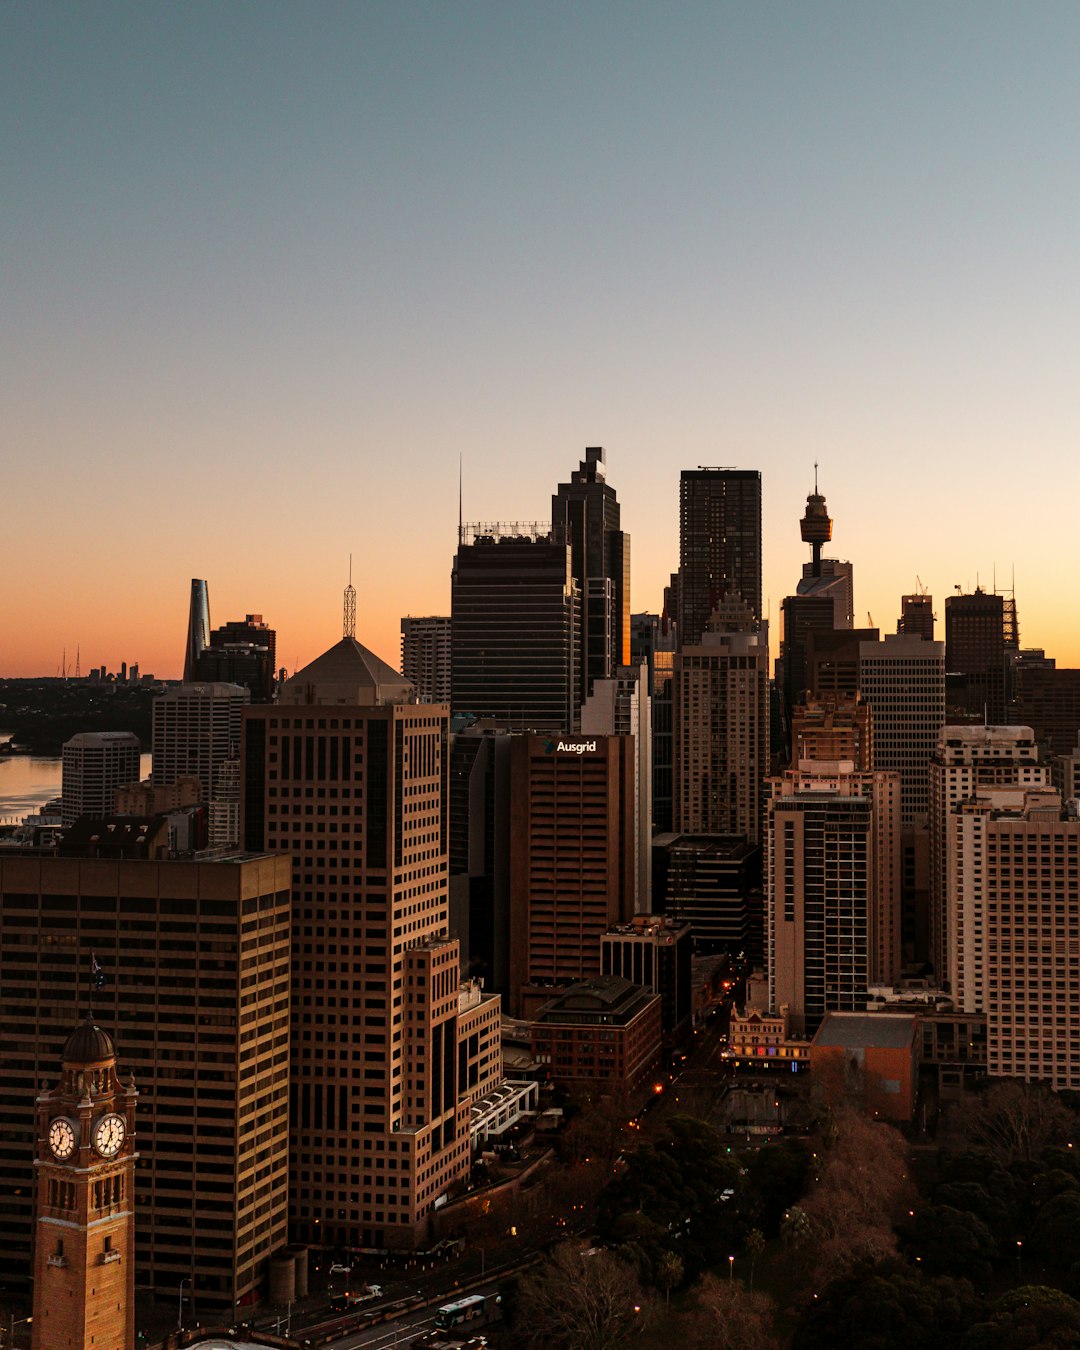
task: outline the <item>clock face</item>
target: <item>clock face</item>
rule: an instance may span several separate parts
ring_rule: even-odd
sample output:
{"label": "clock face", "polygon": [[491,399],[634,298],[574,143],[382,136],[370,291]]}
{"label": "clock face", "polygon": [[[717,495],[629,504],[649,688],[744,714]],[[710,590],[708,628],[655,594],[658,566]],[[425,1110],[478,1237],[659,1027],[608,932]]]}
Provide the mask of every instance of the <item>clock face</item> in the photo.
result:
{"label": "clock face", "polygon": [[122,1116],[115,1114],[109,1114],[102,1117],[95,1125],[92,1137],[94,1147],[99,1154],[105,1157],[115,1156],[122,1146],[126,1135],[126,1125]]}
{"label": "clock face", "polygon": [[48,1142],[53,1155],[59,1160],[65,1160],[74,1152],[76,1139],[73,1126],[67,1119],[57,1118],[51,1122],[48,1132]]}

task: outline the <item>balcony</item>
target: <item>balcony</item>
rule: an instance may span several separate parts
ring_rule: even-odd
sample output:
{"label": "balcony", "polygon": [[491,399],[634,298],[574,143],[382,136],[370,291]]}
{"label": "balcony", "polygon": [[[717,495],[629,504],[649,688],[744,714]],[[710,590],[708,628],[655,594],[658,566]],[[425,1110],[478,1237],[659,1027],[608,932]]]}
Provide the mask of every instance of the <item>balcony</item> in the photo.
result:
{"label": "balcony", "polygon": [[118,1250],[107,1250],[101,1254],[100,1260],[100,1264],[104,1265],[113,1262],[118,1262],[121,1258],[121,1252]]}
{"label": "balcony", "polygon": [[67,1266],[67,1260],[65,1256],[61,1254],[52,1254],[47,1257],[47,1264],[52,1267],[62,1268]]}

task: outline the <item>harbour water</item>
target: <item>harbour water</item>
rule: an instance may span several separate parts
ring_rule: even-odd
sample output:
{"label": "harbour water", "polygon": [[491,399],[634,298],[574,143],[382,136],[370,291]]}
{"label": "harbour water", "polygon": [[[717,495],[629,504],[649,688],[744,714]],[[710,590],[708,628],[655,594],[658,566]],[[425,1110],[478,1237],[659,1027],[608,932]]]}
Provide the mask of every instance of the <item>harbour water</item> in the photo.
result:
{"label": "harbour water", "polygon": [[[0,823],[20,822],[27,815],[36,811],[49,800],[61,796],[62,767],[60,758],[0,754]],[[140,772],[144,778],[150,773],[150,755],[142,755]],[[8,742],[11,732],[0,729],[0,743]]]}

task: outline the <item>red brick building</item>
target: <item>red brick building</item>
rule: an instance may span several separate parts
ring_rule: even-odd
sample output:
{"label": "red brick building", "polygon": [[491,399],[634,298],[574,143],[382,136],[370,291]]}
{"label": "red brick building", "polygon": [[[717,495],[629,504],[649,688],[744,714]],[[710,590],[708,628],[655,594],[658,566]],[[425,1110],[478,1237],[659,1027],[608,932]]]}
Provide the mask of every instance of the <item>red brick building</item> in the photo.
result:
{"label": "red brick building", "polygon": [[660,1066],[662,1030],[662,998],[618,976],[599,976],[574,985],[539,1009],[532,1031],[532,1051],[535,1061],[547,1066],[550,1078],[563,1086],[585,1083],[599,1087],[601,1091],[624,1092],[632,1098],[648,1092]]}
{"label": "red brick building", "polygon": [[827,1079],[832,1074],[861,1092],[866,1113],[893,1122],[909,1122],[914,1118],[918,1076],[918,1016],[910,1014],[830,1012],[826,1015],[813,1039],[810,1049],[810,1064],[815,1078]]}

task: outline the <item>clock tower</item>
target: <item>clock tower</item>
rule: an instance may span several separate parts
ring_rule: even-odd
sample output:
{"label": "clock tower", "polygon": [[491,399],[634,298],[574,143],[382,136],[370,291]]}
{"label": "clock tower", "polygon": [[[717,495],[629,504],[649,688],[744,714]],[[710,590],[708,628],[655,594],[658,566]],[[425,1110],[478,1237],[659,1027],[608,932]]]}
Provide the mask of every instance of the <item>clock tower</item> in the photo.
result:
{"label": "clock tower", "polygon": [[60,1085],[38,1097],[36,1112],[36,1211],[32,1350],[134,1350],[134,1256],[135,1246],[134,1191],[136,1091],[133,1078],[122,1086],[116,1074],[116,1051],[109,1035],[89,1019],[69,1037],[63,1052]]}

